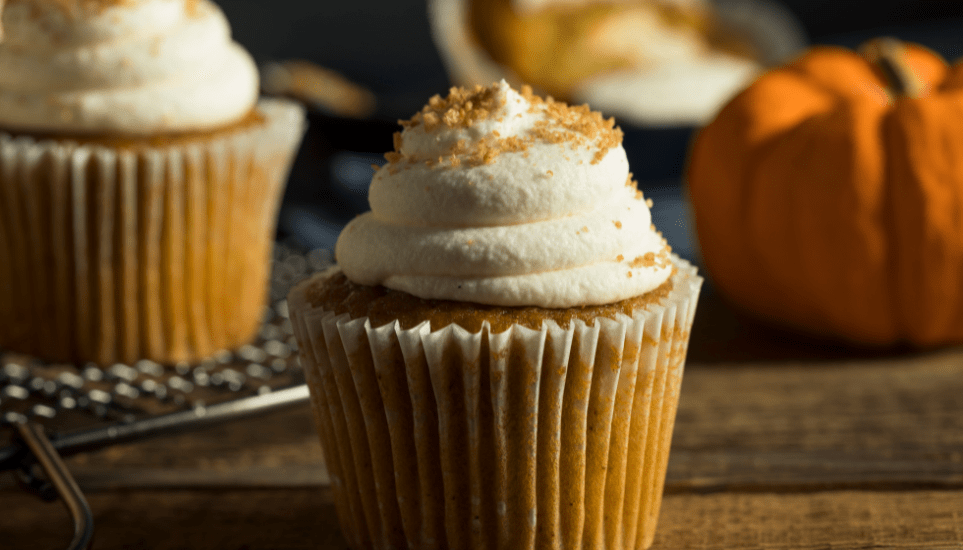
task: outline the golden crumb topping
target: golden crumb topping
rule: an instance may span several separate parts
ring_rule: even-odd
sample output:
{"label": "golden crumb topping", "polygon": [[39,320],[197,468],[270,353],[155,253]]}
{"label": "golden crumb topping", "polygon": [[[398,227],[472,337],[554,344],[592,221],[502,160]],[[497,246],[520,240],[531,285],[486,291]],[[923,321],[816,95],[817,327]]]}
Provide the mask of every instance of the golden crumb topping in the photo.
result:
{"label": "golden crumb topping", "polygon": [[408,120],[398,121],[405,128],[411,128],[423,124],[427,132],[431,132],[442,123],[448,128],[467,128],[479,121],[486,120],[505,104],[505,99],[498,94],[498,87],[494,85],[487,88],[477,84],[473,90],[457,87],[450,88],[448,97],[444,98],[437,94],[430,98],[428,104],[418,113]]}
{"label": "golden crumb topping", "polygon": [[649,268],[654,267],[663,268],[668,267],[671,263],[670,257],[671,247],[663,240],[663,247],[658,253],[650,252],[635,258],[629,263],[630,267],[635,268]]}
{"label": "golden crumb topping", "polygon": [[[432,158],[405,157],[402,153],[403,138],[400,132],[394,134],[394,150],[385,154],[390,174],[405,168],[399,164],[406,159],[409,165],[421,162],[431,166],[457,167],[463,164],[471,167],[492,164],[502,153],[520,153],[527,156],[529,147],[534,143],[566,144],[574,149],[582,147],[596,150],[591,163],[597,164],[611,148],[618,147],[622,141],[623,133],[615,124],[614,118],[605,119],[600,113],[591,111],[587,105],[571,106],[550,97],[542,98],[534,94],[530,86],[523,86],[520,94],[529,104],[528,113],[535,114],[543,113],[544,117],[534,122],[532,127],[522,135],[504,137],[496,129],[469,145],[465,140],[459,140],[442,155]],[[426,133],[444,129],[466,129],[484,121],[503,122],[502,112],[506,99],[499,84],[487,87],[478,85],[472,90],[452,86],[447,97],[433,96],[425,107],[408,120],[399,120],[399,124],[407,130],[422,127]]]}
{"label": "golden crumb topping", "polygon": [[584,146],[594,147],[598,149],[591,163],[596,164],[603,158],[608,150],[621,144],[623,137],[621,129],[615,126],[614,118],[605,119],[599,112],[593,111],[586,105],[570,106],[563,102],[557,102],[551,96],[544,99],[533,94],[531,86],[522,86],[521,95],[531,103],[529,111],[533,113],[544,107],[548,119],[535,122],[536,128],[531,132],[537,140],[548,143],[570,143],[573,147]]}

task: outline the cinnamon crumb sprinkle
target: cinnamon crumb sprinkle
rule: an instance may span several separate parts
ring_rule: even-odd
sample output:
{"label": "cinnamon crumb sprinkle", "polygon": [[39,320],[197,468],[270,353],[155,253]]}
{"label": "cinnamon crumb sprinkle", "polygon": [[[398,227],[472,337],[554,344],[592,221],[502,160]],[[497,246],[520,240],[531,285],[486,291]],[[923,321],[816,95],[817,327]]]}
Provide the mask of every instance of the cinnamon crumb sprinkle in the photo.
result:
{"label": "cinnamon crumb sprinkle", "polygon": [[554,174],[552,170],[547,170],[546,174],[550,177],[552,177]]}
{"label": "cinnamon crumb sprinkle", "polygon": [[633,274],[630,270],[627,274],[628,279],[633,277]]}
{"label": "cinnamon crumb sprinkle", "polygon": [[649,198],[645,200],[647,207],[652,208],[654,204],[653,200],[650,198]]}
{"label": "cinnamon crumb sprinkle", "polygon": [[[604,118],[600,113],[591,111],[587,105],[570,106],[551,97],[539,98],[528,85],[522,87],[520,95],[530,103],[529,112],[538,114],[544,112],[544,119],[536,120],[526,135],[503,138],[499,130],[494,130],[470,148],[461,140],[442,154],[451,157],[450,166],[491,164],[503,153],[520,153],[528,159],[530,145],[536,142],[567,145],[574,149],[583,147],[594,152],[590,164],[598,164],[609,150],[621,144],[623,135],[613,118]],[[482,121],[490,120],[505,106],[506,100],[500,94],[500,85],[494,84],[488,87],[476,86],[472,89],[454,87],[450,89],[447,97],[433,96],[422,110],[407,120],[398,121],[406,129],[422,126],[425,132],[431,132],[437,128],[458,129],[468,128]],[[396,134],[394,141],[395,152],[400,153],[402,142],[400,134]],[[433,166],[436,162],[426,161],[427,166]],[[444,165],[440,157],[436,164]],[[500,116],[496,120],[501,121],[504,117]]]}
{"label": "cinnamon crumb sprinkle", "polygon": [[415,114],[411,119],[398,122],[405,128],[412,128],[424,124],[426,131],[432,131],[438,124],[443,124],[449,128],[467,128],[479,121],[489,119],[492,112],[499,110],[504,104],[504,99],[496,96],[498,88],[494,85],[487,88],[477,85],[472,90],[456,87],[450,87],[448,97],[442,98],[439,94],[430,98],[428,104],[420,112]]}
{"label": "cinnamon crumb sprinkle", "polygon": [[584,145],[591,148],[598,148],[590,164],[597,164],[611,148],[619,146],[622,142],[623,134],[620,128],[616,127],[614,118],[605,119],[599,112],[591,111],[588,105],[570,106],[562,102],[557,102],[550,96],[543,99],[532,94],[530,87],[522,86],[521,95],[531,103],[530,112],[535,112],[543,108],[551,121],[562,127],[563,131],[545,129],[549,121],[539,121],[536,125],[536,131],[542,126],[542,139],[550,143],[565,141],[576,147]]}
{"label": "cinnamon crumb sprinkle", "polygon": [[620,254],[619,254],[616,259],[617,262],[620,262],[624,260],[624,255]]}
{"label": "cinnamon crumb sprinkle", "polygon": [[428,132],[432,131],[435,128],[440,124],[440,120],[437,113],[432,112],[428,112],[423,115],[423,121],[425,129]]}
{"label": "cinnamon crumb sprinkle", "polygon": [[620,221],[613,221],[614,224],[617,229],[621,229],[622,227],[622,222]]}
{"label": "cinnamon crumb sprinkle", "polygon": [[374,171],[378,171],[381,167],[379,165],[375,164],[370,164],[370,166]]}
{"label": "cinnamon crumb sprinkle", "polygon": [[638,256],[630,263],[631,267],[635,268],[644,267],[652,267],[656,265],[656,257],[654,252],[648,252],[642,256]]}
{"label": "cinnamon crumb sprinkle", "polygon": [[[446,110],[442,117],[442,119],[446,126],[452,128],[459,124],[460,120],[464,118],[459,116],[461,113],[455,109],[453,108]],[[426,123],[426,129],[430,130],[427,124],[427,119],[429,116],[433,116],[433,113],[425,113]],[[468,102],[467,109],[471,109],[471,102]]]}

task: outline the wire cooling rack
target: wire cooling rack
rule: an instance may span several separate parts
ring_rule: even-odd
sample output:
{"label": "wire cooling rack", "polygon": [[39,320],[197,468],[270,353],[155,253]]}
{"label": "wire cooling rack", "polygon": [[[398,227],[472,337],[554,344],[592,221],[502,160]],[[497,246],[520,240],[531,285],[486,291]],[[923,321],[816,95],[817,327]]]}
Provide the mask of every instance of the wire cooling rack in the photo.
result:
{"label": "wire cooling rack", "polygon": [[224,351],[196,364],[163,365],[145,360],[129,365],[49,364],[25,355],[0,350],[0,471],[13,470],[22,486],[49,501],[61,497],[73,517],[75,532],[70,548],[88,548],[93,532],[92,516],[80,490],[61,461],[62,457],[148,437],[185,431],[305,403],[309,397],[297,359],[297,349],[284,297],[294,284],[334,263],[330,250],[321,249],[302,254],[289,246],[278,244],[273,252],[270,288],[270,307],[266,308],[263,324],[254,341],[233,351]]}

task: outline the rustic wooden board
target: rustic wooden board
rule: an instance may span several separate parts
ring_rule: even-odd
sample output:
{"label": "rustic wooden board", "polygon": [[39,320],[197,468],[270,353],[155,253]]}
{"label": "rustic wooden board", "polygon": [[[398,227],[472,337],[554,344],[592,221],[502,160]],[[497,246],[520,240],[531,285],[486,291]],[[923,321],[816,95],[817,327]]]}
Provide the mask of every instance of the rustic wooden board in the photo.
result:
{"label": "rustic wooden board", "polygon": [[[656,548],[737,549],[778,549],[963,548],[963,347],[926,352],[862,350],[802,338],[760,326],[734,314],[711,295],[702,307],[709,324],[696,326],[683,388]],[[127,445],[68,459],[68,465],[89,497],[98,520],[97,548],[346,548],[337,528],[321,452],[308,410],[301,408],[190,434]],[[44,504],[15,488],[9,475],[0,475],[0,548],[65,547],[71,527],[61,506]]]}
{"label": "rustic wooden board", "polygon": [[738,549],[808,549],[859,550],[883,548],[934,549],[963,548],[963,491],[911,491],[905,492],[829,491],[810,494],[774,494],[770,493],[697,495],[671,495],[665,499],[653,550],[666,549],[715,550]]}
{"label": "rustic wooden board", "polygon": [[[963,487],[963,353],[956,349],[895,358],[689,365],[685,375],[668,476],[668,492],[736,490],[745,491],[810,491],[830,488],[877,489]],[[185,435],[130,444],[70,459],[68,463],[83,487],[92,491],[109,487],[219,486],[242,485],[262,487],[317,485],[327,483],[322,454],[308,411],[300,409]]]}
{"label": "rustic wooden board", "polygon": [[669,488],[716,489],[731,487],[778,490],[848,487],[892,488],[917,485],[963,487],[963,351],[956,349],[896,358],[722,365],[691,365],[685,376],[670,464]]}
{"label": "rustic wooden board", "polygon": [[[664,500],[661,520],[652,550],[682,549],[703,550],[807,549],[860,550],[889,548],[942,549],[963,548],[963,491],[830,491],[812,494],[731,493],[706,495],[670,495]],[[346,550],[347,546],[337,527],[333,506],[324,490],[316,489],[145,491],[101,493],[90,496],[98,527],[95,550],[208,548],[213,549],[287,549]],[[0,538],[5,549],[66,547],[71,529],[65,511],[58,504],[44,504],[20,492],[0,491],[5,513],[0,514]]]}

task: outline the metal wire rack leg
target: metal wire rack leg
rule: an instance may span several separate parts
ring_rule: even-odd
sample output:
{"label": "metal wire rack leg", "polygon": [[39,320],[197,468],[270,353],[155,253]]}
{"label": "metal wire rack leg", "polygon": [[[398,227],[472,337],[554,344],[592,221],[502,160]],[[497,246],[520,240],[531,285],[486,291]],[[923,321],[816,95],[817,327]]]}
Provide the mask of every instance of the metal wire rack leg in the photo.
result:
{"label": "metal wire rack leg", "polygon": [[[67,550],[86,550],[90,548],[94,532],[94,525],[92,511],[84,496],[60,457],[45,434],[42,426],[32,422],[16,422],[14,425],[20,438],[42,469],[69,511],[74,523],[74,536]],[[25,463],[24,468],[29,468],[29,464]]]}

